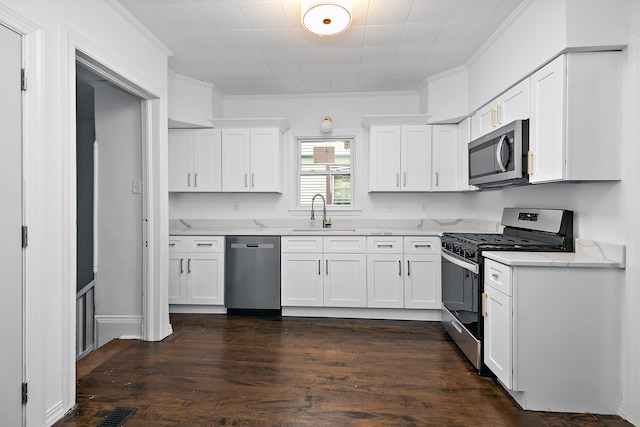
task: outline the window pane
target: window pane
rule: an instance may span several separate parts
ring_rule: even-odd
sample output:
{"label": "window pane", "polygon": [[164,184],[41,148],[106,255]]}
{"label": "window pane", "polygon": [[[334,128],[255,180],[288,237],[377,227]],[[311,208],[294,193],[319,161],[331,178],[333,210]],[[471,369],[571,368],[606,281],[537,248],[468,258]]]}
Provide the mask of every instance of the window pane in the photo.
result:
{"label": "window pane", "polygon": [[310,172],[314,171],[319,172],[333,171],[350,172],[351,168],[351,140],[300,140],[301,164],[301,172]]}

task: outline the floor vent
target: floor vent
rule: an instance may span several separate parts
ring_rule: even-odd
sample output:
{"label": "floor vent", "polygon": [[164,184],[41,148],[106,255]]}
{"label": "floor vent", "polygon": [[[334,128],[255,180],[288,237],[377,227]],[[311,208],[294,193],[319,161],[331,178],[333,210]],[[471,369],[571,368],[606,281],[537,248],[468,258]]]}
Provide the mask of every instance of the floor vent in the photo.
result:
{"label": "floor vent", "polygon": [[117,407],[106,416],[105,419],[98,424],[97,427],[119,427],[123,425],[137,410],[136,408],[122,407]]}

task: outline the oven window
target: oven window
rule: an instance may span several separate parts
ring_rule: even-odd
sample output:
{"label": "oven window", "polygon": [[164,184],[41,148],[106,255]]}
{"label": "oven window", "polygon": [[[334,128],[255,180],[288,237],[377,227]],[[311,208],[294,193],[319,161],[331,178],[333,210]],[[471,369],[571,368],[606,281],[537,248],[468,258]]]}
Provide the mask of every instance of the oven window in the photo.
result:
{"label": "oven window", "polygon": [[442,261],[442,293],[443,303],[448,310],[456,317],[458,321],[464,325],[471,334],[480,340],[480,333],[478,329],[479,318],[478,303],[478,275],[443,258]]}

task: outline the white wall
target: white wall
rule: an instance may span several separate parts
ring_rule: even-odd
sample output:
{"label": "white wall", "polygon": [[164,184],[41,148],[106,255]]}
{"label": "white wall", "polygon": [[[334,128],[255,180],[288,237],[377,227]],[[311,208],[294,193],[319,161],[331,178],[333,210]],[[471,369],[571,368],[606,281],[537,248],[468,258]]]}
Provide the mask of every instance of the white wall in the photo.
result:
{"label": "white wall", "polygon": [[132,190],[133,181],[142,182],[142,145],[141,100],[106,82],[94,83],[96,141],[98,145],[98,270],[96,275],[95,298],[96,335],[98,347],[117,337],[128,336],[142,338],[141,321],[142,316],[143,238],[142,218],[143,202],[141,192],[134,194]]}
{"label": "white wall", "polygon": [[[29,79],[25,108],[25,145],[26,221],[29,225],[30,243],[26,253],[26,375],[29,386],[29,401],[26,407],[27,426],[50,425],[71,408],[75,401],[75,158],[75,49],[79,48],[100,62],[106,63],[127,79],[157,96],[158,101],[154,101],[152,133],[154,146],[150,150],[155,156],[157,186],[150,187],[152,192],[167,183],[162,173],[166,174],[166,145],[166,120],[167,52],[149,39],[111,6],[109,0],[62,1],[40,0],[0,0],[0,21],[25,34],[25,58]],[[167,266],[160,255],[167,237],[153,254],[152,267],[158,272],[155,284],[167,280],[158,273]],[[156,216],[163,219],[166,234],[166,203],[156,197],[152,200],[158,208]],[[154,216],[151,220],[153,233],[160,235],[162,226]]]}

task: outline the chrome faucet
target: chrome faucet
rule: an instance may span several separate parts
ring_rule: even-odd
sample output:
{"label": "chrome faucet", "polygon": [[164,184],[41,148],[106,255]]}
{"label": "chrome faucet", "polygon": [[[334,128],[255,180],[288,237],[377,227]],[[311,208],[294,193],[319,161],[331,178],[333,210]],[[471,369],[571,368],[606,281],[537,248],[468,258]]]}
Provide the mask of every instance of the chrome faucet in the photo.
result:
{"label": "chrome faucet", "polygon": [[318,193],[313,196],[312,200],[311,213],[311,220],[315,220],[314,209],[314,203],[315,199],[319,196],[322,199],[323,203],[323,228],[328,228],[331,226],[331,222],[327,220],[326,213],[326,202],[324,196],[319,193]]}

